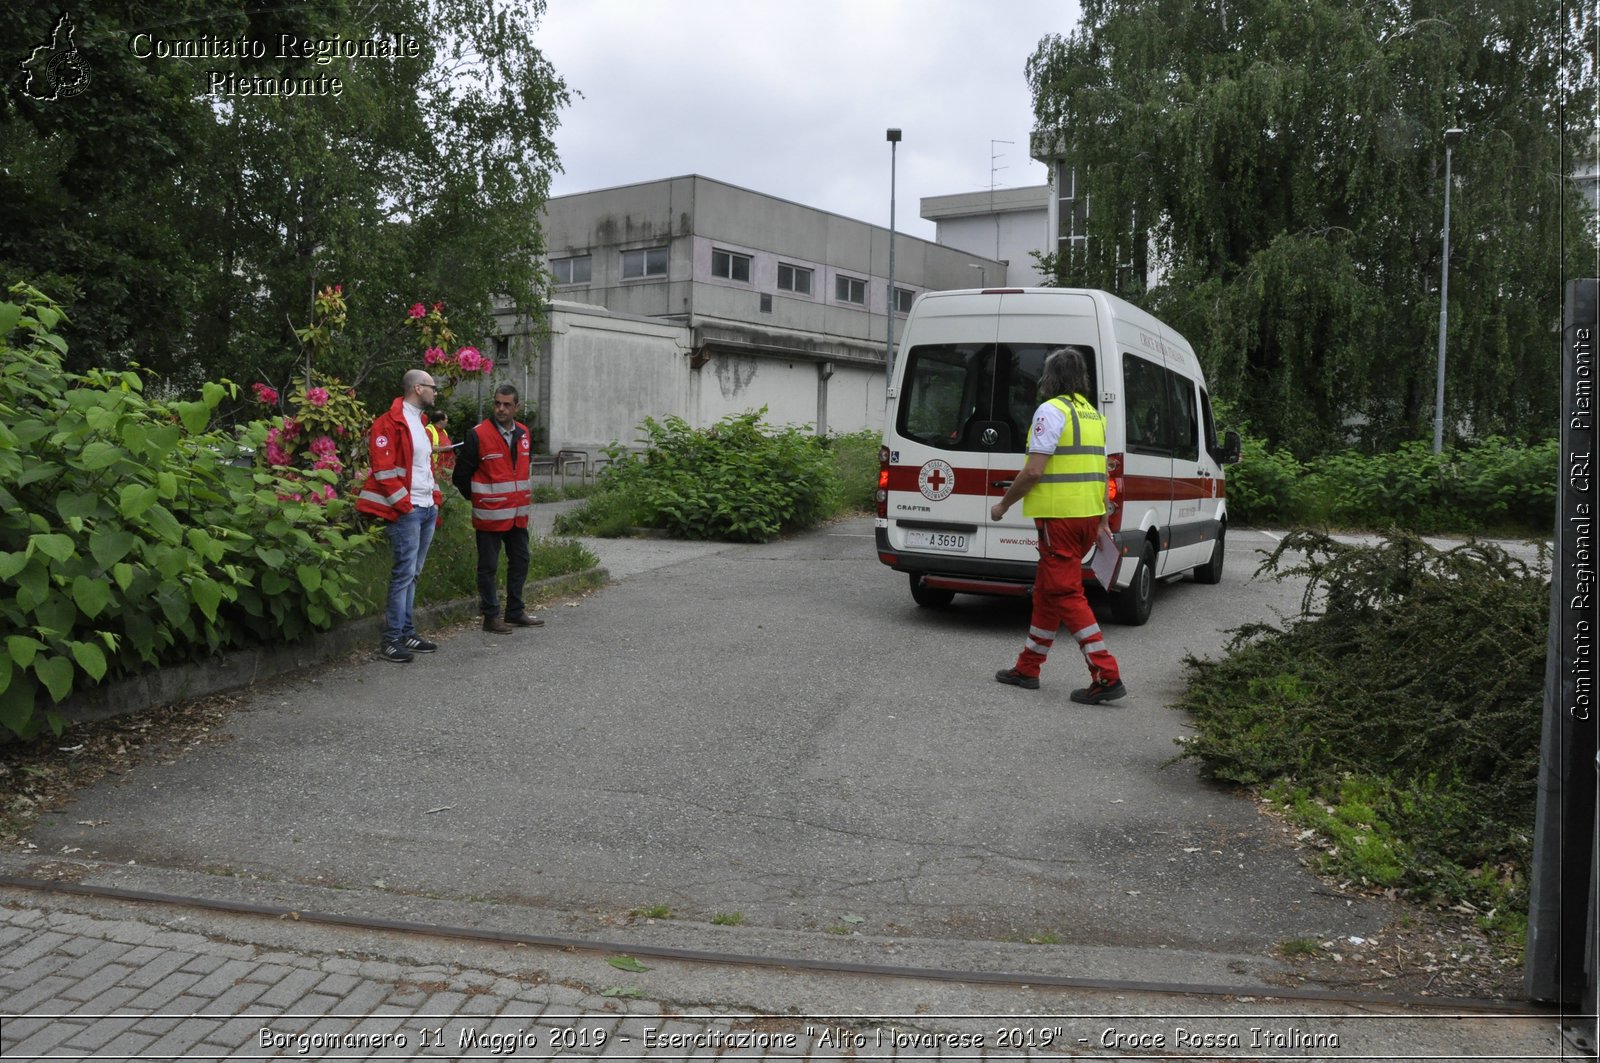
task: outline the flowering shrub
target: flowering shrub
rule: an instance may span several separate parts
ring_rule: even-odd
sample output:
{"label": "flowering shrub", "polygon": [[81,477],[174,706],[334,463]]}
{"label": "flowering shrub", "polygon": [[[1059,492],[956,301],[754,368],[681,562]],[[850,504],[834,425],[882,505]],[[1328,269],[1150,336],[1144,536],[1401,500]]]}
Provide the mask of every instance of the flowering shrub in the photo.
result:
{"label": "flowering shrub", "polygon": [[[352,388],[344,387],[337,379],[312,373],[312,385],[297,384],[290,399],[292,413],[270,420],[261,452],[264,463],[287,479],[321,481],[308,484],[305,493],[282,496],[293,500],[321,502],[331,500],[365,454],[365,432],[372,419]],[[259,400],[268,405],[276,405],[277,392],[258,383],[254,389]]]}
{"label": "flowering shrub", "polygon": [[405,321],[406,326],[415,329],[424,352],[424,365],[435,377],[441,395],[446,395],[463,379],[476,376],[488,377],[494,366],[493,359],[484,357],[476,347],[460,346],[453,355],[447,352],[456,337],[449,327],[442,302],[433,303],[431,309],[419,301],[411,306]]}
{"label": "flowering shrub", "polygon": [[[280,499],[324,503],[333,500],[350,472],[364,456],[364,434],[371,418],[351,388],[310,368],[311,360],[332,348],[332,332],[345,324],[346,310],[341,285],[325,286],[315,297],[312,325],[294,331],[307,353],[307,377],[295,386],[289,401],[291,413],[269,420],[258,455],[260,460],[287,481],[305,484],[305,490],[278,494]],[[280,407],[281,392],[265,383],[256,383],[252,390],[258,402],[269,409]]]}

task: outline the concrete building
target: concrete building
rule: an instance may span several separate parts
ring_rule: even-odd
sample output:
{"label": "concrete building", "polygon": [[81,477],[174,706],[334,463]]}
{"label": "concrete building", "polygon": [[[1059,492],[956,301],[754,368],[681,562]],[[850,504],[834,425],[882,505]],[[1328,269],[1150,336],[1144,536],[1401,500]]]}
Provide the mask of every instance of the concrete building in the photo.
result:
{"label": "concrete building", "polygon": [[920,217],[935,223],[937,244],[993,257],[1006,265],[1002,275],[973,276],[971,287],[1035,287],[1045,282],[1033,254],[1049,250],[1051,190],[1047,184],[1020,188],[926,197],[921,200]]}
{"label": "concrete building", "polygon": [[[818,432],[882,429],[890,304],[889,230],[696,175],[551,198],[546,207],[544,234],[555,297],[544,333],[503,314],[497,356],[508,361],[505,374],[536,404],[532,423],[542,450],[575,449],[592,455],[614,440],[632,444],[641,417],[679,415],[696,427],[711,424],[727,414],[767,406],[769,422],[814,425]],[[981,275],[999,278],[1006,267],[995,259],[901,234],[895,234],[894,336],[918,292],[977,286]]]}

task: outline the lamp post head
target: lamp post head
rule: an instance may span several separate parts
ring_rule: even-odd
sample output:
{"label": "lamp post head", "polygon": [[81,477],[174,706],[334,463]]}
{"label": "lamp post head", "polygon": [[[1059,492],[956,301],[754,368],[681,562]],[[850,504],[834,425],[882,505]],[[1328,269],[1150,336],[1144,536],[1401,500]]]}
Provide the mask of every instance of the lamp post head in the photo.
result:
{"label": "lamp post head", "polygon": [[1444,138],[1447,148],[1452,148],[1458,144],[1464,135],[1464,129],[1457,127],[1451,127],[1444,130]]}
{"label": "lamp post head", "polygon": [[902,131],[898,128],[889,128],[886,133],[886,141],[893,143],[897,143],[901,141],[902,137]]}

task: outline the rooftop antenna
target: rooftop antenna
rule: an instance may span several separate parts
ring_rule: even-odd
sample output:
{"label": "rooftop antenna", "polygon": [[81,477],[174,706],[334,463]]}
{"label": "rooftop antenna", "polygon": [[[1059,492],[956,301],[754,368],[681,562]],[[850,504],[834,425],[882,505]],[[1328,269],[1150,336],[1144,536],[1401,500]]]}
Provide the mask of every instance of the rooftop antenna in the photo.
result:
{"label": "rooftop antenna", "polygon": [[999,144],[1014,145],[1014,141],[991,139],[991,157],[989,199],[989,210],[995,221],[995,259],[999,261],[1000,253],[1000,228],[999,219],[994,210],[994,192],[997,186],[996,176],[999,171],[1009,167],[996,165],[997,159],[1005,157],[1005,153],[998,153],[995,149]]}

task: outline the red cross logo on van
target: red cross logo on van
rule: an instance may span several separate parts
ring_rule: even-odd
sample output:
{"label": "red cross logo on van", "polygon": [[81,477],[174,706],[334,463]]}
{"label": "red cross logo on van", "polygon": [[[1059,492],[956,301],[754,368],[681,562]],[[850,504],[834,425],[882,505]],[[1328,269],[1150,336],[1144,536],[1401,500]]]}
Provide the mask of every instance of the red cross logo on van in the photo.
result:
{"label": "red cross logo on van", "polygon": [[918,479],[919,491],[930,501],[941,501],[950,496],[954,489],[954,469],[946,462],[939,459],[933,459],[924,464],[919,472]]}

